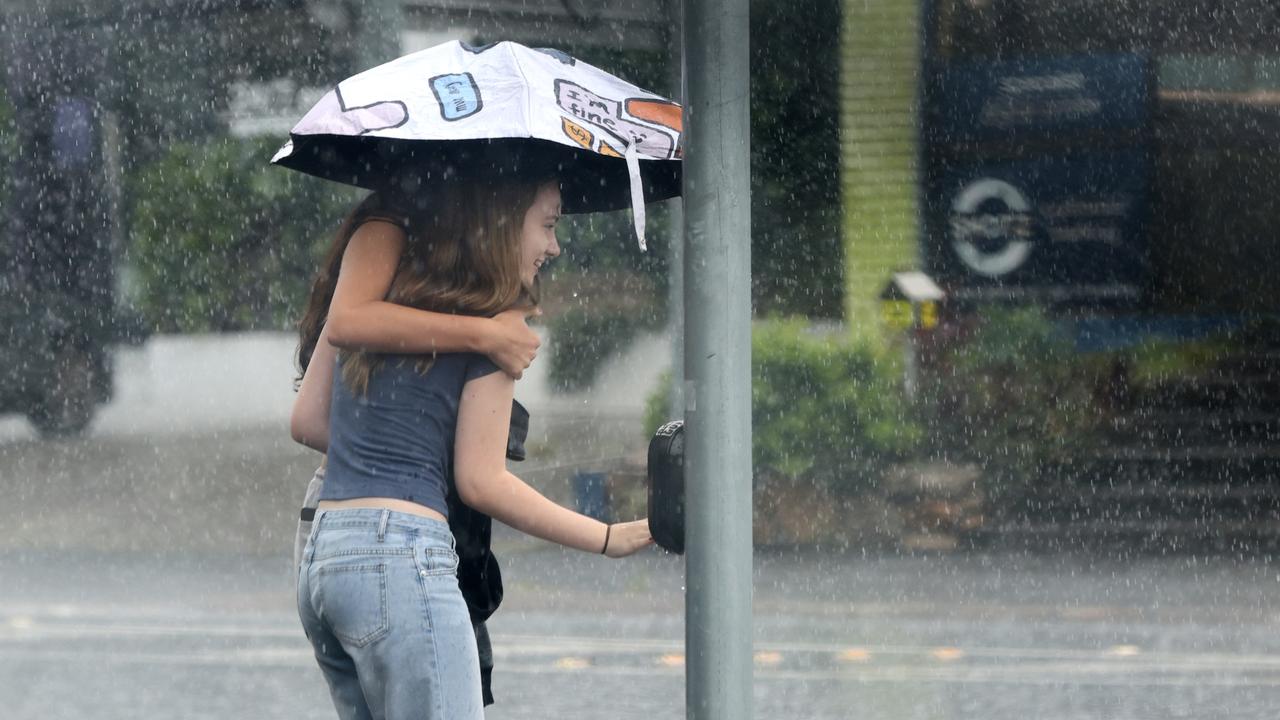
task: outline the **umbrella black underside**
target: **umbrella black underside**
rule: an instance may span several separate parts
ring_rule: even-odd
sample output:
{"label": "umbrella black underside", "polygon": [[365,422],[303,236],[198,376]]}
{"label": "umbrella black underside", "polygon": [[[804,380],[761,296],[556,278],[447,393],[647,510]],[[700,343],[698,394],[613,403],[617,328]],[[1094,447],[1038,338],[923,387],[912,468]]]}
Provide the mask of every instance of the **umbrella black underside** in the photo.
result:
{"label": "umbrella black underside", "polygon": [[[325,179],[373,190],[385,188],[393,179],[416,175],[429,179],[453,166],[490,167],[494,172],[553,173],[560,178],[563,211],[570,214],[616,210],[631,207],[630,184],[625,161],[539,139],[523,138],[435,141],[329,135],[292,135],[293,153],[277,161],[279,165]],[[678,160],[639,160],[646,203],[678,196],[681,191],[681,164]]]}

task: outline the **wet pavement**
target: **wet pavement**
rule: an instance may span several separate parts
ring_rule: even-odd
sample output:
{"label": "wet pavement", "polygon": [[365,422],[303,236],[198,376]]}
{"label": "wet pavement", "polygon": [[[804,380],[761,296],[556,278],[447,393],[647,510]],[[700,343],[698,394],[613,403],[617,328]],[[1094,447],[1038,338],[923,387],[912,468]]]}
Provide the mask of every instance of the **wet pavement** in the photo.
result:
{"label": "wet pavement", "polygon": [[[280,416],[289,394],[237,405],[230,389],[172,382],[174,396],[143,392],[144,377],[123,377],[125,390],[85,439],[50,442],[37,439],[20,419],[0,421],[0,718],[72,719],[333,717],[332,709],[292,609],[290,549],[297,501],[316,458],[288,441]],[[998,550],[942,555],[807,548],[756,552],[754,714],[761,718],[1274,718],[1280,708],[1280,566],[1267,555],[1168,556],[1114,552],[1036,554]],[[499,535],[508,598],[491,625],[498,661],[491,718],[684,718],[683,560],[656,551],[623,562],[564,551],[505,532]],[[263,364],[229,359],[252,373]],[[242,378],[245,393],[266,393]]]}
{"label": "wet pavement", "polygon": [[[757,561],[755,644],[755,708],[761,718],[1042,718],[1273,717],[1280,704],[1280,639],[1276,639],[1275,572],[1263,562],[1222,560],[1196,571],[1183,560],[1150,559],[1113,565],[1080,559],[1018,556],[912,557],[761,551]],[[323,686],[291,610],[287,558],[225,555],[6,552],[0,569],[0,699],[14,718],[255,718],[331,716]],[[504,556],[509,598],[493,621],[499,702],[489,718],[683,718],[682,561],[656,553],[625,563],[542,548],[521,548]]]}

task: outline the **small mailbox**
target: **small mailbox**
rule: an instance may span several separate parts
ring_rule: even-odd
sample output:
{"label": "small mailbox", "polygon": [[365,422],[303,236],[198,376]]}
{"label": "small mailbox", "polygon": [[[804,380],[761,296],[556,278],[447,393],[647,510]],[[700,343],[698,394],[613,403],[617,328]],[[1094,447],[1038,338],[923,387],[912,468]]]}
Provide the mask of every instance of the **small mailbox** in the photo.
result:
{"label": "small mailbox", "polygon": [[925,273],[917,271],[896,272],[881,294],[883,318],[888,327],[901,334],[904,340],[903,390],[909,399],[915,398],[919,385],[919,351],[917,346],[921,332],[935,329],[939,322],[939,304],[946,298],[943,290]]}
{"label": "small mailbox", "polygon": [[656,543],[664,549],[677,554],[683,554],[685,534],[684,529],[685,484],[683,468],[684,438],[684,421],[673,421],[665,424],[656,431],[649,445],[647,461],[648,501],[648,511],[650,531]]}
{"label": "small mailbox", "polygon": [[895,273],[889,283],[880,294],[882,315],[886,325],[896,330],[923,329],[927,330],[936,327],[938,323],[938,305],[945,298],[945,294],[937,284],[925,273],[917,271]]}

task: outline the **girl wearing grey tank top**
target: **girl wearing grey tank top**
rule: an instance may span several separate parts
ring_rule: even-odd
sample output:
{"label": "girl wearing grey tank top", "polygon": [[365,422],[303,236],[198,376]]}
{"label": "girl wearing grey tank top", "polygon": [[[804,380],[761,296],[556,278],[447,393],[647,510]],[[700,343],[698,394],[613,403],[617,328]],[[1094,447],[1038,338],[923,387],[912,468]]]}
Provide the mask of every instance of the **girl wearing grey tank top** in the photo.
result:
{"label": "girl wearing grey tank top", "polygon": [[[323,454],[327,452],[333,371],[338,351],[329,342],[323,328],[347,244],[362,224],[378,221],[407,231],[408,222],[404,212],[377,192],[355,207],[341,226],[313,285],[306,312],[299,325],[300,341],[296,361],[300,371],[291,420],[292,439]],[[420,333],[402,346],[405,352],[480,352],[517,380],[535,357],[540,339],[526,324],[526,311],[518,309],[502,312],[492,318],[454,315],[400,307],[409,312]],[[489,530],[487,518],[464,507],[450,515],[450,527],[463,533],[457,549],[466,561],[460,568],[460,577],[466,580],[461,589],[470,611],[478,650],[484,705],[493,704],[492,677],[494,665],[492,648],[485,621],[496,608],[502,593],[500,573],[488,546]],[[297,573],[323,486],[326,471],[324,458],[305,487],[294,538],[293,565]],[[385,343],[399,342],[390,336],[363,346],[366,350],[386,350]],[[403,234],[397,238],[397,253],[403,244]]]}
{"label": "girl wearing grey tank top", "polygon": [[414,408],[396,404],[411,393],[387,392],[387,379],[424,392],[408,403],[448,403],[431,427],[430,449],[414,447],[408,464],[450,468],[465,504],[532,535],[581,550],[622,558],[652,544],[646,520],[606,525],[550,502],[506,469],[504,458],[514,379],[481,358],[449,360],[428,355],[394,358],[360,349],[382,343],[381,349],[410,350],[404,339],[421,340],[421,313],[415,320],[413,308],[483,318],[524,306],[536,299],[538,270],[559,252],[554,230],[560,213],[557,183],[515,178],[471,178],[463,171],[433,190],[430,210],[415,214],[407,227],[372,221],[356,228],[344,253],[324,331],[324,341],[343,350],[333,394],[345,419],[330,429],[332,445],[352,448],[343,472],[344,497],[322,501],[300,564],[298,610],[341,717],[401,717],[482,718],[475,640],[453,574],[458,560],[439,505],[425,489],[439,477],[410,475],[392,459],[376,459],[380,440]]}

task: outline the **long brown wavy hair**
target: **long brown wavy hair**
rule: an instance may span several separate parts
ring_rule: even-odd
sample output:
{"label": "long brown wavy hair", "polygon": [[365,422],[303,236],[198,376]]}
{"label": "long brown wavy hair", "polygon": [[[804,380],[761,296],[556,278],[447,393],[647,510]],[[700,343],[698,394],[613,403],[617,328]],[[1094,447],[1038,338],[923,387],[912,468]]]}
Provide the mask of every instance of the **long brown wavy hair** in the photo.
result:
{"label": "long brown wavy hair", "polygon": [[385,194],[376,192],[369,195],[348,213],[339,227],[321,265],[312,281],[304,313],[298,324],[299,342],[296,357],[298,375],[294,381],[297,386],[310,363],[328,315],[343,257],[351,238],[359,226],[373,219],[385,220],[399,225],[408,233],[408,219],[402,210],[393,207]]}
{"label": "long brown wavy hair", "polygon": [[[399,223],[408,236],[386,301],[435,312],[488,316],[519,305],[533,306],[538,302],[538,286],[524,287],[520,277],[521,239],[524,219],[540,187],[555,178],[548,176],[528,176],[456,172],[432,183],[409,200],[386,193],[373,193],[347,216],[313,284],[306,312],[299,325],[300,337],[298,363],[305,373],[327,316],[343,254],[357,227],[373,218]],[[386,355],[364,351],[342,351],[343,380],[353,392],[364,393],[370,376]],[[434,355],[418,357],[420,371],[428,370]]]}

